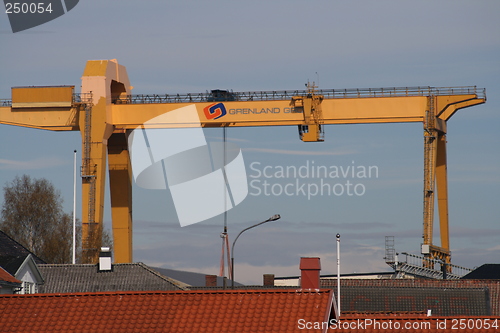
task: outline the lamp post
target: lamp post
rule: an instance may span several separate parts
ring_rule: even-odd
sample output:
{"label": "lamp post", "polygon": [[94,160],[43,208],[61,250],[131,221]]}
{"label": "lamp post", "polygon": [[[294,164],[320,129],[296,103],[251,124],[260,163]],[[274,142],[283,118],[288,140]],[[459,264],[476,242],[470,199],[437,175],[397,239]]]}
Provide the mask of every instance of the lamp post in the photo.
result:
{"label": "lamp post", "polygon": [[77,150],[74,150],[74,172],[73,193],[73,238],[72,259],[72,264],[76,264],[76,177],[77,179],[76,171],[77,169],[76,164],[77,154]]}
{"label": "lamp post", "polygon": [[231,271],[232,289],[234,289],[234,247],[236,242],[239,237],[243,232],[260,225],[265,223],[275,221],[279,219],[280,219],[280,215],[276,214],[266,220],[246,228],[241,231],[240,232],[237,236],[233,242],[231,250]]}
{"label": "lamp post", "polygon": [[340,272],[340,234],[338,233],[336,234],[337,246],[337,306],[338,318],[336,319],[340,319]]}

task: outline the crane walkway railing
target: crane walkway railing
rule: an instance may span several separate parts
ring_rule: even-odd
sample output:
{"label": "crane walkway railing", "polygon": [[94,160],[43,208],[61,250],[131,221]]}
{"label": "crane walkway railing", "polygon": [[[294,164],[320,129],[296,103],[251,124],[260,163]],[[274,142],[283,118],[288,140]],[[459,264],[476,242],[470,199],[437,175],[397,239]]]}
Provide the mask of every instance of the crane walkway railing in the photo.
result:
{"label": "crane walkway railing", "polygon": [[[308,90],[287,90],[244,92],[235,92],[229,91],[215,90],[210,92],[200,93],[170,94],[137,94],[124,96],[111,100],[116,104],[140,104],[163,103],[184,103],[207,102],[242,101],[265,101],[288,100],[295,96],[306,96],[312,93]],[[380,88],[348,89],[321,89],[313,91],[317,95],[322,95],[325,99],[344,98],[365,98],[388,97],[404,97],[427,96],[452,95],[474,95],[478,98],[482,99],[486,99],[486,93],[485,88],[478,88],[474,86],[444,87],[425,87],[398,87]],[[73,103],[80,103],[85,99],[83,94],[77,93],[73,95]],[[0,99],[0,106],[7,107],[12,105],[11,99]]]}
{"label": "crane walkway railing", "polygon": [[0,99],[0,107],[11,107],[12,105],[12,101],[9,99]]}
{"label": "crane walkway railing", "polygon": [[[223,96],[218,89],[217,93],[211,92],[202,93],[172,94],[148,94],[130,95],[114,99],[112,103],[119,104],[138,104],[161,103],[181,103],[204,102],[241,101],[261,101],[288,100],[295,96],[306,96],[312,93],[308,90],[293,90],[271,91],[245,92],[240,92],[224,91]],[[479,98],[486,98],[485,89],[474,86],[464,86],[462,87],[427,87],[377,88],[355,89],[345,89],[315,90],[315,95],[322,95],[325,99],[342,98],[363,98],[386,97],[397,97],[451,95],[475,95]]]}
{"label": "crane walkway railing", "polygon": [[[72,104],[78,104],[83,103],[83,104],[87,103],[89,99],[90,93],[73,93],[72,98]],[[0,107],[11,107],[12,105],[12,100],[10,99],[0,99]]]}
{"label": "crane walkway railing", "polygon": [[[442,269],[443,262],[439,260],[429,259],[422,256],[419,256],[403,252],[402,254],[405,255],[405,259],[396,261],[385,262],[396,271],[396,277],[399,278],[406,274],[427,278],[438,279],[443,279],[443,270],[438,270],[428,267],[434,267],[437,263]],[[446,264],[448,271],[446,275],[446,279],[458,279],[472,271],[472,269],[452,264]],[[426,265],[423,265],[425,261]]]}

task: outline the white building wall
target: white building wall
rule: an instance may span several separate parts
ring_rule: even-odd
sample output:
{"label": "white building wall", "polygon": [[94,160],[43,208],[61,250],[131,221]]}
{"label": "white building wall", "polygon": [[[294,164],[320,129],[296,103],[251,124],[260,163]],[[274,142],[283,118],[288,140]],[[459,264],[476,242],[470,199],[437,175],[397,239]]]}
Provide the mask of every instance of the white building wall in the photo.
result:
{"label": "white building wall", "polygon": [[32,270],[37,268],[36,267],[30,256],[26,261],[22,264],[20,268],[16,273],[15,277],[22,282],[22,289],[18,294],[30,294],[38,292],[38,284],[44,281],[38,281],[37,278],[38,274],[37,274]]}

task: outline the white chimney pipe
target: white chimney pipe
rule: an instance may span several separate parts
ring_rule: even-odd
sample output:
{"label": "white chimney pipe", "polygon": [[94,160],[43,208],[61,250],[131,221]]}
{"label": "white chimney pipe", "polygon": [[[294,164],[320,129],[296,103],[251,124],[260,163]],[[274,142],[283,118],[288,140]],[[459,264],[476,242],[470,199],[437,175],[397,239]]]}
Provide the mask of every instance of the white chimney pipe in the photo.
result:
{"label": "white chimney pipe", "polygon": [[101,251],[99,257],[99,271],[111,271],[112,269],[111,252],[109,247],[101,247]]}

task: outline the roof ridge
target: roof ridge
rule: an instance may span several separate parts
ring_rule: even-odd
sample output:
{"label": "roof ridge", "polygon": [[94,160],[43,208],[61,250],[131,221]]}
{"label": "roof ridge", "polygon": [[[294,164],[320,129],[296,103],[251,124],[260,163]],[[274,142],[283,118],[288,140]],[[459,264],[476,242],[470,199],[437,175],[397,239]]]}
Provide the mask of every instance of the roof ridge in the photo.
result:
{"label": "roof ridge", "polygon": [[66,266],[73,267],[90,267],[98,265],[96,264],[38,264],[38,266],[43,267],[68,267]]}
{"label": "roof ridge", "polygon": [[[31,254],[33,255],[34,259],[37,259],[45,263],[45,260],[44,260],[39,257],[34,253],[28,249],[23,245],[10,236],[6,233],[4,231],[0,230],[0,239],[2,235],[7,238],[11,241],[15,243],[21,247],[26,251],[28,252],[28,255]],[[18,257],[20,257],[19,255]]]}
{"label": "roof ridge", "polygon": [[146,270],[151,273],[158,277],[167,281],[184,290],[186,290],[190,285],[187,284],[183,282],[161,274],[160,272],[154,270],[145,264],[141,262],[138,262],[139,265]]}
{"label": "roof ridge", "polygon": [[305,293],[309,294],[328,293],[332,290],[327,288],[323,288],[321,289],[238,289],[200,290],[165,290],[153,291],[117,291],[95,292],[64,293],[40,293],[32,294],[0,295],[0,298],[5,297],[39,298],[48,297],[59,297],[84,296],[93,297],[111,295],[121,296],[144,295],[154,295],[177,294],[235,294],[288,294]]}

